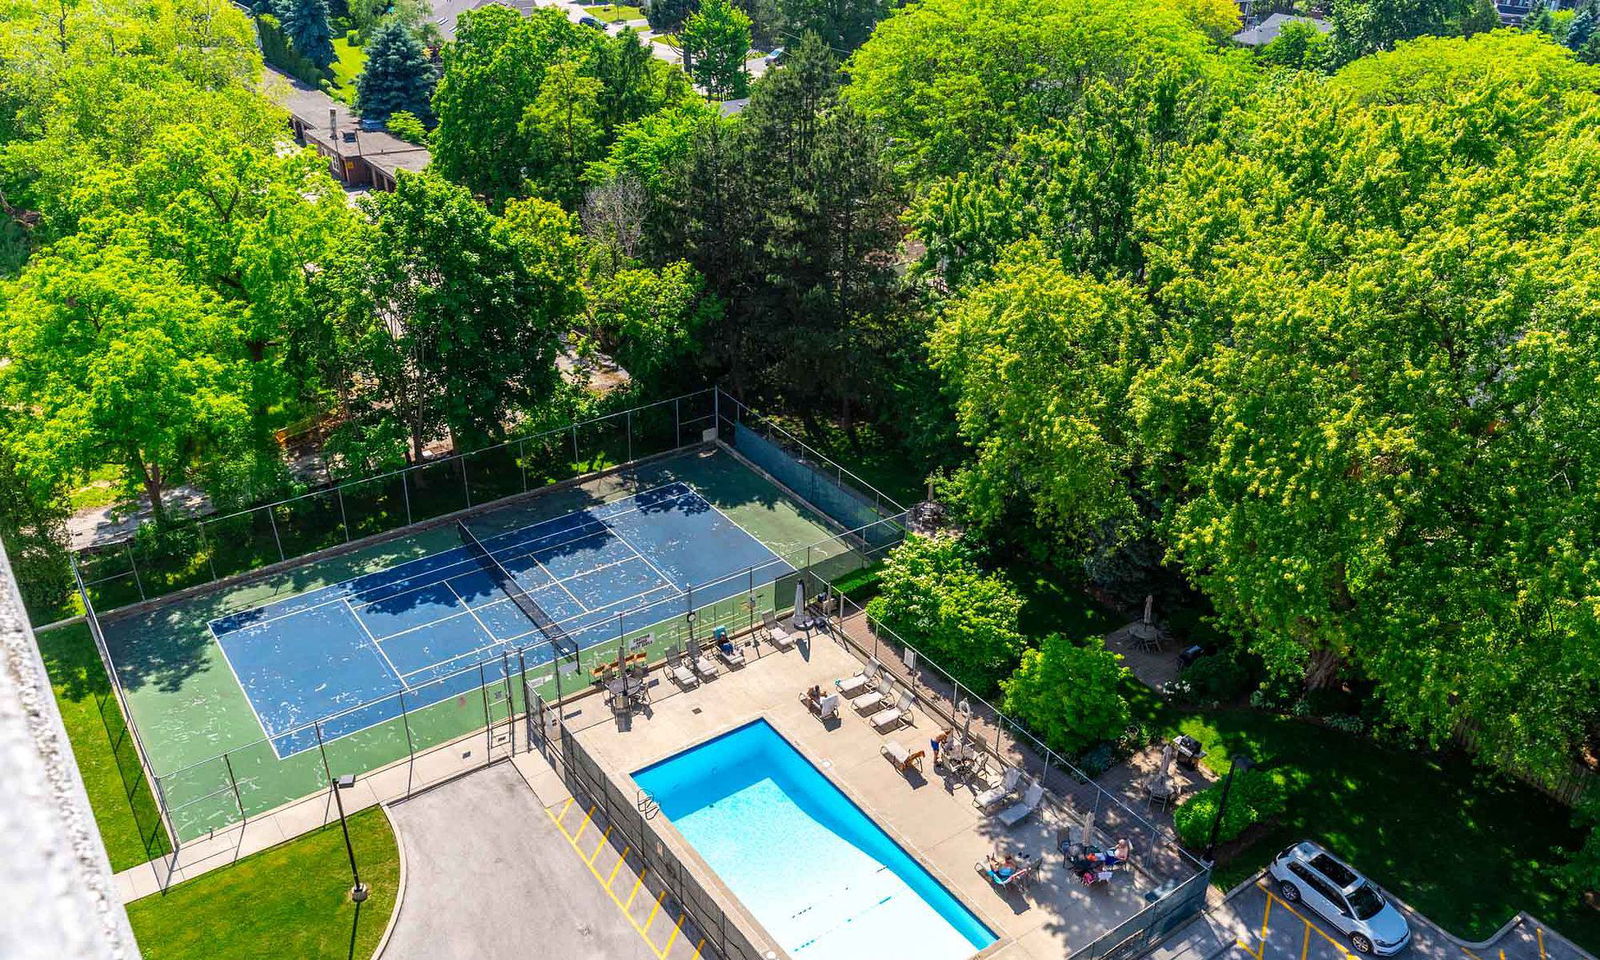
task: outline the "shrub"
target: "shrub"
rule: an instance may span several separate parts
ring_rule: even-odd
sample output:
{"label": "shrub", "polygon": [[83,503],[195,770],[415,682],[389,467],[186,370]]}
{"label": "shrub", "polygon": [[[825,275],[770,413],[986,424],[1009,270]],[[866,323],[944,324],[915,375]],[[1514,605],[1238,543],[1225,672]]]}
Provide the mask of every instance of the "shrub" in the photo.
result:
{"label": "shrub", "polygon": [[911,535],[888,556],[880,579],[880,593],[868,605],[869,614],[975,691],[987,696],[1015,665],[1024,645],[1017,624],[1023,600],[1007,580],[982,570],[968,546],[956,537]]}
{"label": "shrub", "polygon": [[[1265,771],[1254,769],[1234,774],[1226,811],[1218,831],[1218,842],[1234,840],[1252,825],[1269,821],[1283,813],[1285,806],[1285,792],[1280,782]],[[1184,846],[1198,850],[1206,845],[1225,783],[1220,782],[1189,797],[1174,812],[1174,827]]]}
{"label": "shrub", "polygon": [[1038,649],[1026,651],[1012,676],[1000,684],[1003,692],[1002,709],[1018,718],[1051,747],[1063,753],[1077,754],[1119,737],[1131,723],[1130,709],[1120,690],[1126,671],[1117,655],[1105,649],[1096,638],[1080,645],[1057,634],[1046,638]]}
{"label": "shrub", "polygon": [[1251,656],[1239,650],[1238,646],[1230,646],[1216,653],[1200,657],[1181,675],[1187,697],[1199,703],[1234,703],[1258,685],[1260,681],[1258,665],[1248,662]]}
{"label": "shrub", "polygon": [[1560,870],[1560,879],[1574,894],[1581,895],[1594,891],[1600,891],[1600,789],[1591,789],[1586,799],[1578,804],[1574,813],[1575,826],[1588,829],[1585,842]]}
{"label": "shrub", "polygon": [[410,143],[426,146],[428,138],[428,131],[420,119],[414,114],[408,111],[398,111],[389,115],[386,125],[387,130],[395,136]]}

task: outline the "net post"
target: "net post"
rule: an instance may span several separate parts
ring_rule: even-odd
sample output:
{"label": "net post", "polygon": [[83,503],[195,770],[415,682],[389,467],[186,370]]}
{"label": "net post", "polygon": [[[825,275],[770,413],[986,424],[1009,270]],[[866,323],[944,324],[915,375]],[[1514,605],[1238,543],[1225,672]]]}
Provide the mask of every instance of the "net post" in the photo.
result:
{"label": "net post", "polygon": [[281,562],[287,559],[281,541],[272,506],[268,506],[263,508],[268,516]]}
{"label": "net post", "polygon": [[345,542],[349,543],[351,539],[350,530],[348,522],[345,503],[342,492],[342,485],[335,487],[336,497],[338,501],[341,517],[341,523],[344,530]]}
{"label": "net post", "polygon": [[243,806],[241,797],[235,774],[232,769],[229,754],[225,752],[223,758],[231,786],[232,786],[240,816],[243,822],[248,822],[248,816]]}
{"label": "net post", "polygon": [[573,424],[570,428],[573,452],[573,468],[578,468],[581,462],[576,424]]}
{"label": "net post", "polygon": [[211,581],[214,582],[218,579],[216,572],[213,553],[206,532],[207,523],[202,521],[197,524],[200,534],[202,546],[202,550],[205,552],[211,577]]}
{"label": "net post", "polygon": [[401,710],[401,718],[408,745],[408,762],[414,762],[414,745],[411,731],[409,725],[409,710],[406,704],[405,691],[403,687],[398,693]]}
{"label": "net post", "polygon": [[130,566],[142,602],[147,599],[132,548],[133,542],[133,536],[124,542]]}

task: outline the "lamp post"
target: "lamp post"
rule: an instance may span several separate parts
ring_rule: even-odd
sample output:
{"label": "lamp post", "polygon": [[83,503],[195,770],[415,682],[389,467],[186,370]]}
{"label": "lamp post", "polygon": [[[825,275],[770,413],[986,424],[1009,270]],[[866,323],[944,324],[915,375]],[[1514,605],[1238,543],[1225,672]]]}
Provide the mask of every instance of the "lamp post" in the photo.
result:
{"label": "lamp post", "polygon": [[1222,794],[1214,818],[1204,856],[1206,862],[1214,862],[1214,855],[1221,821],[1224,816],[1233,780],[1236,773],[1248,771],[1253,765],[1253,760],[1248,754],[1241,754],[1233,758],[1229,772],[1224,781]]}
{"label": "lamp post", "polygon": [[369,890],[360,880],[357,863],[349,833],[342,801],[341,791],[353,787],[356,779],[354,775],[344,775],[335,780],[333,789],[353,878],[353,885],[350,892],[351,901],[359,904],[368,898]]}

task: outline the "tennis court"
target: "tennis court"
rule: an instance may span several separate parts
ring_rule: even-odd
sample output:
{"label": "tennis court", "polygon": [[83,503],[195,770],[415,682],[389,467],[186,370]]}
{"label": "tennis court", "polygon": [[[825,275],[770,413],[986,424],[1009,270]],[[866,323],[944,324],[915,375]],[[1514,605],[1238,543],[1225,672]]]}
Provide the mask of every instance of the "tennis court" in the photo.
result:
{"label": "tennis court", "polygon": [[[446,700],[478,687],[481,678],[465,669],[484,662],[495,680],[506,676],[509,662],[498,655],[524,649],[528,667],[551,662],[559,645],[565,655],[609,642],[682,611],[691,587],[693,604],[711,603],[745,591],[751,570],[761,582],[795,569],[684,482],[673,482],[612,502],[529,524],[482,539],[465,526],[462,546],[209,621],[210,629],[279,759],[318,747],[318,734],[306,724],[327,717],[319,736],[326,742],[394,718],[401,709],[396,693],[410,694],[412,708]],[[352,709],[382,699],[389,712]]]}

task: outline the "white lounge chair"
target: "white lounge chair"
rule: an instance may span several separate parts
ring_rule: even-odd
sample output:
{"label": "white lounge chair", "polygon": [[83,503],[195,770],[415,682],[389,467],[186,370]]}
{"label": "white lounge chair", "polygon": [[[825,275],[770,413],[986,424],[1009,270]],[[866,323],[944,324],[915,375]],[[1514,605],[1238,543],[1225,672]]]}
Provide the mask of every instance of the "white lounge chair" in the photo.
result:
{"label": "white lounge chair", "polygon": [[925,751],[919,750],[913,752],[897,741],[890,740],[880,745],[880,753],[888,759],[900,772],[907,772],[914,767],[921,771]]}
{"label": "white lounge chair", "polygon": [[718,675],[718,669],[715,661],[703,653],[698,653],[693,660],[694,671],[704,678],[709,679]]}
{"label": "white lounge chair", "polygon": [[742,666],[746,663],[743,651],[736,645],[730,645],[731,649],[724,649],[719,645],[717,652],[720,659],[730,667]]}
{"label": "white lounge chair", "polygon": [[892,683],[886,683],[881,687],[851,699],[851,707],[858,712],[865,712],[875,710],[883,703],[893,696],[894,690]]}
{"label": "white lounge chair", "polygon": [[816,715],[823,720],[833,719],[838,717],[841,698],[838,694],[830,694],[820,699]]}
{"label": "white lounge chair", "polygon": [[871,725],[877,730],[894,724],[905,723],[914,725],[912,710],[914,703],[914,698],[910,692],[902,691],[899,699],[895,705],[875,713],[870,719]]}
{"label": "white lounge chair", "polygon": [[763,614],[763,624],[770,642],[780,650],[787,650],[792,648],[796,641],[796,636],[783,628],[778,622],[774,614],[770,611]]}
{"label": "white lounge chair", "polygon": [[1022,777],[1022,772],[1020,768],[1013,766],[1007,766],[1005,770],[1000,783],[990,787],[974,796],[974,804],[981,809],[987,809],[997,806],[1015,794]]}
{"label": "white lounge chair", "polygon": [[1020,823],[1035,812],[1042,800],[1044,791],[1043,787],[1039,783],[1034,783],[1027,788],[1021,800],[1004,809],[995,818],[1006,827],[1013,827]]}
{"label": "white lounge chair", "polygon": [[679,659],[671,666],[671,674],[675,681],[682,687],[691,688],[699,685],[700,679],[684,659]]}
{"label": "white lounge chair", "polygon": [[869,661],[863,671],[853,676],[835,681],[840,693],[847,698],[852,697],[863,691],[871,688],[876,682],[882,667],[876,659]]}

